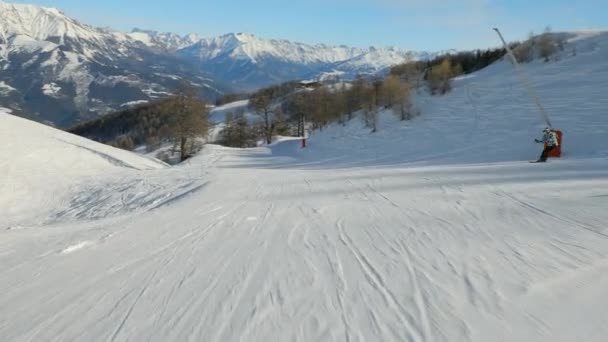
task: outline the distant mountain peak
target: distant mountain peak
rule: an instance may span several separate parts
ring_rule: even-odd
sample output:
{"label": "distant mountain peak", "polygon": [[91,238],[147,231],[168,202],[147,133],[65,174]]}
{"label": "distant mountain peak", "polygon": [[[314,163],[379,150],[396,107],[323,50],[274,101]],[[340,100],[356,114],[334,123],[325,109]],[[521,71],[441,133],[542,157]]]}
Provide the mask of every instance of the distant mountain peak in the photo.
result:
{"label": "distant mountain peak", "polygon": [[0,28],[5,34],[15,34],[28,36],[35,39],[41,40],[45,40],[51,37],[71,37],[90,36],[102,31],[82,24],[75,20],[68,17],[58,9],[25,4],[13,4],[4,2],[0,2]]}
{"label": "distant mountain peak", "polygon": [[192,33],[181,36],[179,34],[168,32],[162,32],[151,30],[137,28],[133,28],[129,34],[127,34],[129,37],[150,47],[154,47],[173,51],[181,49],[194,44],[200,40],[200,35]]}

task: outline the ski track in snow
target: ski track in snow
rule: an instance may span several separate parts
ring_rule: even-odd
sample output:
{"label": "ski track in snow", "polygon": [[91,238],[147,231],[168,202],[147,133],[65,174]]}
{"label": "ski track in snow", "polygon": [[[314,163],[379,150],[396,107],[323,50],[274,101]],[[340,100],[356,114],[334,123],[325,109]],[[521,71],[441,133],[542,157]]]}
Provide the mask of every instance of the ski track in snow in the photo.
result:
{"label": "ski track in snow", "polygon": [[93,244],[89,241],[84,241],[68,247],[67,247],[60,252],[63,254],[69,254],[84,248]]}
{"label": "ski track in snow", "polygon": [[[605,341],[608,334],[608,211],[608,163],[604,150],[576,146],[591,125],[591,141],[606,133],[608,122],[601,108],[605,98],[591,99],[579,118],[555,108],[568,106],[567,101],[549,101],[556,122],[569,128],[567,157],[542,165],[525,163],[530,146],[518,140],[530,132],[517,131],[533,122],[525,112],[489,120],[491,107],[501,107],[499,100],[485,104],[481,97],[495,97],[503,81],[483,72],[456,82],[454,91],[416,122],[401,124],[383,117],[387,124],[376,137],[362,132],[355,122],[344,128],[331,127],[311,137],[309,150],[299,150],[299,141],[283,141],[273,146],[244,150],[207,146],[202,154],[177,167],[167,168],[153,161],[46,129],[34,132],[34,124],[0,115],[0,119],[32,132],[27,152],[19,151],[12,137],[0,144],[0,152],[13,157],[13,164],[0,160],[2,176],[0,203],[5,203],[0,220],[0,338],[4,341],[423,341]],[[513,144],[478,129],[502,126],[515,130]],[[560,64],[539,67],[550,75],[536,78],[551,84]],[[457,107],[476,109],[472,119],[454,114]],[[585,61],[598,49],[580,50],[579,57]],[[496,150],[480,153],[488,143],[497,145]],[[26,202],[28,191],[35,191],[36,198]],[[433,138],[445,132],[446,142]],[[15,129],[6,128],[0,140]],[[500,63],[493,72],[505,72]]]}
{"label": "ski track in snow", "polygon": [[[4,267],[0,274],[2,287],[1,308],[13,308],[2,320],[1,334],[12,341],[43,340],[147,340],[151,341],[186,340],[230,341],[234,340],[447,341],[479,341],[493,338],[564,341],[572,339],[563,324],[577,315],[597,315],[583,324],[590,331],[604,330],[597,299],[571,289],[580,289],[600,295],[608,281],[602,274],[608,259],[608,241],[599,225],[582,217],[566,217],[550,192],[559,188],[563,199],[573,195],[568,212],[585,206],[579,179],[538,184],[459,184],[460,172],[482,178],[498,171],[481,165],[465,171],[442,167],[441,171],[384,169],[333,171],[329,178],[326,171],[249,169],[233,168],[234,162],[245,157],[242,151],[225,150],[213,182],[175,203],[142,214],[116,216],[95,221],[57,224],[45,231],[30,229],[4,232],[17,252],[32,248],[36,253],[0,254]],[[401,191],[427,177],[429,185],[417,190]],[[608,171],[604,171],[604,180],[587,186],[608,185]],[[604,212],[597,212],[595,219],[608,219]],[[570,314],[559,308],[577,306]],[[601,340],[604,333],[598,333],[591,340]],[[557,310],[563,315],[544,315]],[[550,294],[560,294],[558,302]],[[519,164],[516,169],[533,167]]]}

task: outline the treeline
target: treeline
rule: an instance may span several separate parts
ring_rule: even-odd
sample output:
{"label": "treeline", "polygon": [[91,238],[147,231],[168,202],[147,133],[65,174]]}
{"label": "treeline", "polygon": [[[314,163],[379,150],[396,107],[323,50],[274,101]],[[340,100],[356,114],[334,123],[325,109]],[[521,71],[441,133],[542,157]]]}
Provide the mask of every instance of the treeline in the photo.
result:
{"label": "treeline", "polygon": [[289,118],[298,124],[297,129],[299,134],[304,135],[304,124],[309,122],[313,129],[321,129],[332,123],[344,123],[353,119],[355,112],[361,112],[364,123],[374,132],[378,130],[378,113],[383,110],[390,110],[402,120],[407,120],[413,117],[411,98],[411,86],[408,81],[393,75],[384,78],[376,77],[372,78],[360,77],[349,83],[341,83],[306,91],[299,92],[283,104],[282,109],[287,113]]}
{"label": "treeline", "polygon": [[467,74],[480,70],[501,59],[508,52],[503,48],[479,50],[443,54],[427,61],[415,61],[402,64],[395,66],[390,69],[390,74],[405,80],[416,88],[420,88],[426,85],[431,94],[436,95],[445,94],[451,90],[451,79],[460,75]]}
{"label": "treeline", "polygon": [[[535,59],[540,58],[547,62],[548,62],[556,55],[558,51],[564,51],[566,48],[566,35],[553,33],[550,27],[547,27],[541,35],[535,35],[532,31],[529,35],[528,39],[524,42],[518,43],[513,47],[513,52],[516,58],[519,63],[527,63],[531,62]],[[573,50],[572,54],[576,54],[576,50]]]}
{"label": "treeline", "polygon": [[172,143],[174,152],[179,154],[179,159],[183,161],[193,155],[200,147],[199,138],[206,137],[209,128],[207,104],[200,100],[194,89],[183,83],[174,93],[174,95],[152,103],[142,105],[104,116],[97,119],[80,124],[68,130],[69,132],[120,148],[130,150],[145,144],[150,152],[159,149],[163,143]]}
{"label": "treeline", "polygon": [[267,144],[271,143],[274,136],[279,135],[306,136],[306,128],[321,129],[332,123],[345,123],[354,118],[355,113],[360,112],[365,125],[375,133],[378,129],[379,112],[383,110],[390,110],[401,120],[408,120],[419,114],[412,109],[411,96],[411,86],[408,81],[397,76],[391,75],[384,78],[370,78],[360,77],[349,83],[340,83],[328,85],[319,85],[313,88],[303,87],[299,82],[291,82],[262,89],[251,95],[249,109],[258,119],[251,123],[243,113],[229,113],[226,117],[225,127],[220,142],[224,145],[234,147],[245,147],[254,146],[253,141],[262,140]]}
{"label": "treeline", "polygon": [[[427,85],[431,94],[445,94],[451,90],[450,80],[460,75],[473,73],[490,65],[503,58],[507,53],[506,48],[494,48],[496,49],[478,50],[444,54],[427,61],[414,61],[392,67],[389,73],[405,80],[417,88]],[[543,34],[536,36],[531,32],[527,41],[510,43],[510,47],[519,63],[528,63],[537,58],[541,58],[546,62],[559,51],[565,51],[565,35],[553,34],[548,26]]]}
{"label": "treeline", "polygon": [[[218,143],[224,146],[242,148],[254,147],[258,145],[258,142],[266,139],[266,130],[263,122],[250,122],[242,111],[235,113],[229,113],[226,115],[224,127],[221,133],[221,137]],[[271,124],[273,128],[273,135],[286,136],[291,136],[295,134],[291,129],[293,126],[289,124],[280,111],[277,111],[275,117],[273,117]]]}

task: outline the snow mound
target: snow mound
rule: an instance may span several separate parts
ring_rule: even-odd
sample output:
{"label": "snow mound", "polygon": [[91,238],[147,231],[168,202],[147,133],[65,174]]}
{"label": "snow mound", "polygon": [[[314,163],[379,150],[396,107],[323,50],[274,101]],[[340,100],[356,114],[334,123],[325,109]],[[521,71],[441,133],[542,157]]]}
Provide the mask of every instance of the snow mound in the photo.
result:
{"label": "snow mound", "polygon": [[165,164],[157,160],[140,156],[133,153],[101,144],[49,127],[15,116],[8,114],[9,110],[0,110],[0,193],[0,218],[11,218],[16,221],[22,221],[23,218],[35,216],[35,209],[50,208],[61,205],[61,201],[70,201],[70,190],[94,179],[123,175],[130,172],[165,168]]}

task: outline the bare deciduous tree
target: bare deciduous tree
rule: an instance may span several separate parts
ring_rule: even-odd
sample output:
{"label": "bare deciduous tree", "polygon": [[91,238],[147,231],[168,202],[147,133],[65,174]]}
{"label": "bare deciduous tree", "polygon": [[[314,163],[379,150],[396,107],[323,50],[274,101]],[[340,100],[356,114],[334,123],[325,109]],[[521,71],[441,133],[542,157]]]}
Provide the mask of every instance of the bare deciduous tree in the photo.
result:
{"label": "bare deciduous tree", "polygon": [[182,162],[192,156],[196,148],[196,138],[205,137],[208,132],[208,109],[205,103],[198,98],[195,90],[190,84],[182,83],[176,91],[174,96],[166,103],[167,108],[172,114],[171,120],[169,126],[170,133],[177,147],[179,147],[180,159]]}
{"label": "bare deciduous tree", "polygon": [[257,115],[261,116],[263,120],[264,130],[264,137],[267,144],[271,144],[274,131],[273,117],[274,111],[274,102],[276,99],[276,89],[273,87],[269,87],[261,90],[252,95],[250,101],[250,105]]}
{"label": "bare deciduous tree", "polygon": [[398,116],[401,121],[409,120],[412,116],[411,111],[411,88],[409,83],[402,81],[397,84],[397,88],[396,95],[394,99],[393,113]]}
{"label": "bare deciduous tree", "polygon": [[290,129],[289,124],[285,115],[282,109],[281,108],[277,108],[275,112],[275,115],[273,119],[274,127],[274,131],[277,135],[281,136],[285,136],[289,135]]}
{"label": "bare deciduous tree", "polygon": [[359,76],[352,83],[350,89],[348,89],[345,95],[345,103],[347,119],[350,121],[354,113],[355,112],[361,109],[362,103],[362,98],[364,94],[366,86],[366,80]]}
{"label": "bare deciduous tree", "polygon": [[545,62],[549,62],[552,55],[556,53],[557,49],[555,39],[550,27],[547,27],[542,35],[538,38],[539,55],[543,58]]}
{"label": "bare deciduous tree", "polygon": [[361,98],[363,110],[363,115],[364,122],[366,126],[372,129],[372,133],[377,132],[378,128],[378,120],[380,99],[382,82],[377,79],[372,82],[368,82],[364,83],[364,87],[361,92]]}
{"label": "bare deciduous tree", "polygon": [[527,63],[531,62],[534,58],[534,51],[536,42],[535,41],[535,37],[534,32],[530,32],[527,40],[519,44],[513,49],[513,53],[518,63]]}
{"label": "bare deciduous tree", "polygon": [[397,104],[401,85],[401,81],[398,76],[390,75],[385,78],[382,87],[383,102],[387,108],[393,108]]}
{"label": "bare deciduous tree", "polygon": [[299,93],[295,95],[291,104],[293,108],[291,108],[294,113],[295,117],[297,121],[297,135],[301,137],[305,137],[305,127],[307,116],[308,111],[309,113],[308,99],[303,93]]}
{"label": "bare deciduous tree", "polygon": [[462,73],[460,65],[453,65],[450,59],[446,58],[440,65],[432,67],[428,74],[428,83],[431,94],[445,94],[451,90],[451,78]]}

